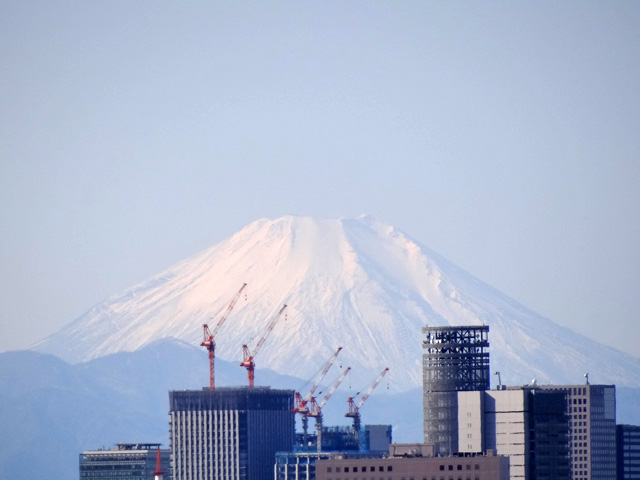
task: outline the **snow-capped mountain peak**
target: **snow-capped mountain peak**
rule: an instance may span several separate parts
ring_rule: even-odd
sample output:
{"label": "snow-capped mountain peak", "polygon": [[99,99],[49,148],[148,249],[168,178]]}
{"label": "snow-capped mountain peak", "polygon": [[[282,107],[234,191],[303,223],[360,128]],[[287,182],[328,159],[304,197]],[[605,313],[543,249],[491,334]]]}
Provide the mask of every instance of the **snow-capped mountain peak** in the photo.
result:
{"label": "snow-capped mountain peak", "polygon": [[501,370],[503,381],[521,383],[537,377],[540,381],[577,383],[585,371],[598,372],[602,381],[636,386],[640,384],[632,373],[640,367],[639,360],[577,335],[532,312],[393,228],[365,214],[357,218],[327,219],[287,216],[274,220],[262,219],[252,223],[226,240],[117,295],[111,297],[35,347],[39,351],[50,352],[72,362],[84,361],[119,351],[132,351],[161,338],[175,337],[196,345],[202,340],[202,323],[215,323],[241,285],[248,283],[246,299],[243,295],[216,338],[218,359],[241,360],[241,344],[255,344],[264,333],[268,323],[283,304],[288,304],[287,315],[276,324],[255,362],[284,374],[310,378],[338,346],[343,346],[342,363],[352,366],[355,377],[365,384],[387,365],[391,370],[387,377],[393,390],[405,390],[421,384],[421,328],[425,325],[490,325],[492,370]]}

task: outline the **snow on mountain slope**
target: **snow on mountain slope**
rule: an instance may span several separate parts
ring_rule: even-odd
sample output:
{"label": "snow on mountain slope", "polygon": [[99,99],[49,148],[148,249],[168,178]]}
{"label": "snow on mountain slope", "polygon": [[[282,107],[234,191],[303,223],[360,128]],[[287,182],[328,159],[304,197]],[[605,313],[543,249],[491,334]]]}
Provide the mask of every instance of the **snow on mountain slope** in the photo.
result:
{"label": "snow on mountain slope", "polygon": [[388,225],[366,216],[355,219],[321,219],[288,216],[273,220],[263,219],[252,223],[232,237],[107,300],[34,347],[38,351],[52,353],[70,362],[85,361],[119,351],[132,351],[160,338],[177,337],[197,346],[202,338],[202,323],[214,324],[242,283],[248,283],[246,300],[242,297],[217,336],[217,358],[240,361],[243,342],[252,347],[265,332],[268,323],[284,302],[288,304],[286,318],[281,318],[256,358],[257,366],[304,378],[310,378],[338,346],[344,346],[340,361],[353,367],[355,376],[365,384],[387,365],[391,369],[387,379],[393,389],[402,391],[421,385],[421,328],[425,325],[490,325],[491,371],[501,370],[503,382],[524,384],[536,377],[540,382],[579,383],[588,371],[593,382],[639,387],[640,360],[578,335],[534,313]]}

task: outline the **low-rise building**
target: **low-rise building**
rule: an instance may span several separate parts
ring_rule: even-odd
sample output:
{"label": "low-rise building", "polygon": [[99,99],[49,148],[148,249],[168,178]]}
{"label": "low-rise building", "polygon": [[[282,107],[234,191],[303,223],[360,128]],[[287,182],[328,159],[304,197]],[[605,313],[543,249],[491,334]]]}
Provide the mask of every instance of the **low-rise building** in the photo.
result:
{"label": "low-rise building", "polygon": [[[316,480],[323,480],[390,480],[509,480],[509,457],[499,456],[490,451],[483,455],[435,457],[424,456],[409,452],[401,453],[402,449],[398,449],[396,445],[390,445],[390,455],[382,458],[355,458],[335,456],[327,459],[319,459],[316,463]],[[403,456],[392,456],[393,453]]]}
{"label": "low-rise building", "polygon": [[160,450],[161,465],[165,480],[171,478],[170,471],[170,451],[166,449],[160,449],[160,443],[122,443],[109,450],[95,450],[82,452],[79,457],[79,480],[153,480],[155,476],[152,472],[156,469],[157,452]]}

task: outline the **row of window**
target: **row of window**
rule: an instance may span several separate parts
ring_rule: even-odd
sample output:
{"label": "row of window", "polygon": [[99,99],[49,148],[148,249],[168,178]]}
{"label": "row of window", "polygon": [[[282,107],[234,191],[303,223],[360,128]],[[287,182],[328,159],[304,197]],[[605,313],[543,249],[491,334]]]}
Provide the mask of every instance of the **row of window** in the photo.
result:
{"label": "row of window", "polygon": [[[449,464],[451,465],[448,465],[448,469],[449,471],[454,470],[454,465]],[[445,465],[440,465],[439,467],[440,471],[445,470]],[[479,470],[479,464],[474,464],[474,470]],[[458,464],[456,469],[458,470],[462,470],[462,465]],[[466,470],[471,470],[471,466],[472,465],[468,464],[466,466]]]}
{"label": "row of window", "polygon": [[[334,471],[337,473],[341,473],[342,470],[345,473],[354,472],[352,473],[357,473],[359,468],[358,466],[348,467],[350,466],[341,467],[337,466]],[[367,472],[367,466],[362,466],[359,472]],[[368,471],[372,472],[376,471],[376,466],[370,466]],[[384,467],[385,466],[378,466],[378,471],[381,472],[385,471]],[[392,466],[388,464],[386,471],[392,471]],[[327,472],[332,474],[332,467],[327,467]]]}
{"label": "row of window", "polygon": [[[472,480],[470,476],[465,478],[461,477],[448,477],[448,479],[444,477],[430,477],[432,478],[427,477],[417,478],[413,476],[406,477],[402,476],[400,480]],[[374,476],[369,477],[367,476],[363,476],[357,477],[339,477],[333,478],[329,477],[328,480],[386,480],[381,476],[378,477]],[[474,480],[480,480],[478,475]],[[388,480],[392,480],[392,477],[388,477]]]}
{"label": "row of window", "polygon": [[[338,466],[335,467],[335,473],[356,473],[360,472],[364,473],[368,471],[373,472],[377,471],[381,472],[385,471],[385,466],[379,465],[376,470],[376,466],[360,466],[362,467],[354,466],[346,466],[342,467]],[[442,471],[448,470],[449,471],[457,470],[463,470],[463,465],[460,464],[456,465],[451,464],[447,465],[441,464],[438,469]],[[480,470],[480,465],[475,463],[472,468],[475,470]],[[394,468],[390,465],[386,465],[386,471],[390,472]],[[328,466],[326,471],[329,473],[333,473],[333,467]],[[465,470],[471,470],[471,464],[465,464]]]}

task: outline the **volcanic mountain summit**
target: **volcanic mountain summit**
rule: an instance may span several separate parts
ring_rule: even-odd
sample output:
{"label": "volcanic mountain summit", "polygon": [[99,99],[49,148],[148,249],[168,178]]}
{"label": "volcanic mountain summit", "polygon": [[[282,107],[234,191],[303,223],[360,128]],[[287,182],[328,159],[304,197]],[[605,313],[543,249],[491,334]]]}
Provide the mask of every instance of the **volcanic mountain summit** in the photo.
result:
{"label": "volcanic mountain summit", "polygon": [[[262,219],[248,225],[230,238],[103,302],[33,348],[75,363],[122,351],[133,351],[163,337],[176,337],[198,346],[202,339],[202,323],[214,324],[242,284],[247,283],[247,297],[242,296],[216,338],[216,357],[228,360],[241,360],[241,344],[255,344],[281,306],[288,303],[287,316],[279,320],[256,359],[258,367],[309,379],[340,345],[345,347],[339,358],[364,382],[372,379],[385,367],[391,367],[387,378],[392,389],[402,391],[421,385],[421,328],[426,325],[489,325],[491,369],[500,371],[504,382],[515,384],[527,383],[534,378],[541,382],[577,384],[588,371],[594,381],[639,387],[640,360],[569,331],[532,311],[474,277],[392,227],[365,215],[355,219],[322,219],[288,216],[274,220]],[[239,368],[239,384],[244,380]]]}

